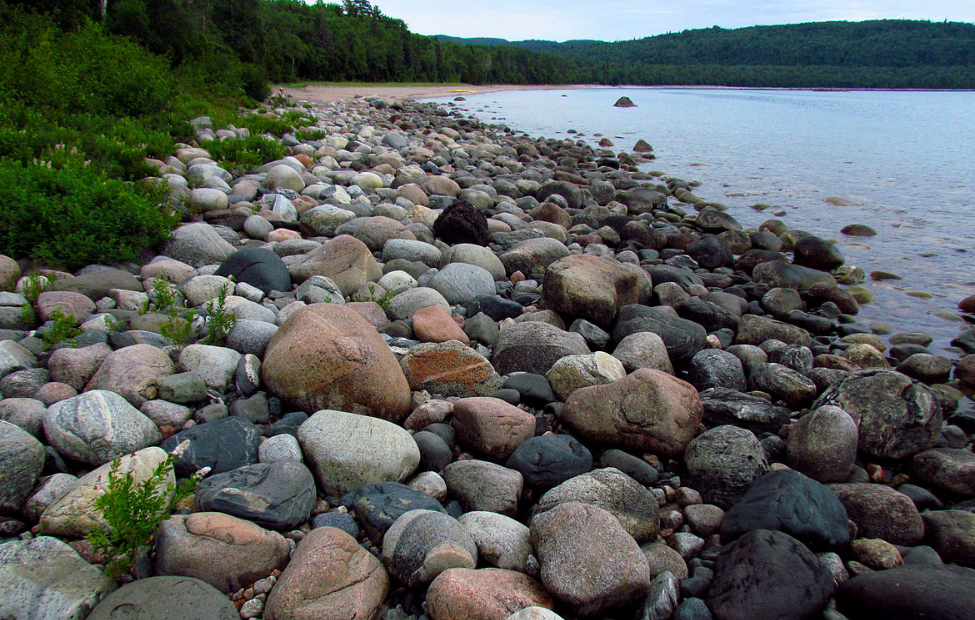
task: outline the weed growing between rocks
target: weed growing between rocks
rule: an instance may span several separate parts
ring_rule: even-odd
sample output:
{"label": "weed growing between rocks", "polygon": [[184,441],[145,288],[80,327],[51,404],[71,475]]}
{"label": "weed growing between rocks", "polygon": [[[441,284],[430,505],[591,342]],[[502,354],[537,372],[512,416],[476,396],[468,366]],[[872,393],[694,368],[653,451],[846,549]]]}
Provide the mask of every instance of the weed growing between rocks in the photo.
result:
{"label": "weed growing between rocks", "polygon": [[395,293],[391,291],[387,291],[381,296],[376,294],[376,290],[374,285],[370,283],[368,286],[369,290],[369,295],[367,296],[358,294],[353,296],[353,301],[358,302],[376,302],[384,311],[392,299],[395,295]]}
{"label": "weed growing between rocks", "polygon": [[226,309],[227,288],[221,286],[217,299],[211,301],[206,304],[207,317],[207,335],[204,342],[209,345],[217,346],[221,346],[225,343],[227,335],[236,323],[236,316]]}
{"label": "weed growing between rocks", "polygon": [[51,350],[59,346],[65,346],[73,348],[77,345],[75,338],[84,332],[76,326],[74,317],[72,315],[63,313],[59,308],[55,308],[51,314],[51,324],[44,329],[37,331],[44,343],[45,350]]}
{"label": "weed growing between rocks", "polygon": [[141,482],[136,482],[132,472],[120,472],[121,458],[114,459],[108,474],[108,484],[104,493],[94,501],[108,527],[94,530],[85,538],[98,553],[108,557],[105,573],[116,580],[131,571],[136,556],[151,546],[153,538],[161,523],[169,518],[178,503],[193,494],[201,479],[209,473],[209,468],[202,469],[191,477],[176,484],[165,481],[179,457],[180,450],[189,442],[185,442],[159,463],[151,475]]}

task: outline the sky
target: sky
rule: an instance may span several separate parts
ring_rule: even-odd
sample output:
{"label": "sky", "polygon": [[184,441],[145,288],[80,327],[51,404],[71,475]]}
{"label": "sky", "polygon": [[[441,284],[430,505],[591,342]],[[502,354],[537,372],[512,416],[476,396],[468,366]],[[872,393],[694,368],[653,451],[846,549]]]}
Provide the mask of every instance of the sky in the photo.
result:
{"label": "sky", "polygon": [[857,21],[871,19],[920,19],[938,21],[975,22],[975,0],[686,0],[665,2],[650,0],[489,0],[468,1],[448,0],[373,0],[373,4],[385,15],[404,20],[412,32],[426,35],[443,34],[462,37],[492,37],[512,40],[539,39],[559,41],[574,39],[592,39],[608,41],[626,40],[688,29],[707,28],[716,25],[724,28],[836,20]]}

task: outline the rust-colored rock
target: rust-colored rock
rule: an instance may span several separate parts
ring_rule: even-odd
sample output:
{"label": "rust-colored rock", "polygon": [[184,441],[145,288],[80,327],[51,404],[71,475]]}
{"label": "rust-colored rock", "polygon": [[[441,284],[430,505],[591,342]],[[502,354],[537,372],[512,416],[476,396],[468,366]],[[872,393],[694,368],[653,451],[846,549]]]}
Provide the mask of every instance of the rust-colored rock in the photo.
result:
{"label": "rust-colored rock", "polygon": [[412,347],[400,362],[403,372],[412,390],[423,390],[445,396],[472,397],[477,396],[486,396],[501,387],[502,380],[489,361],[467,346],[455,340],[439,343],[427,343]]}
{"label": "rust-colored rock", "polygon": [[410,388],[394,355],[375,328],[353,310],[335,304],[313,304],[297,311],[282,325],[268,344],[262,367],[262,377],[268,388],[276,395],[309,413],[326,408],[368,415],[398,422],[409,413],[411,404]]}

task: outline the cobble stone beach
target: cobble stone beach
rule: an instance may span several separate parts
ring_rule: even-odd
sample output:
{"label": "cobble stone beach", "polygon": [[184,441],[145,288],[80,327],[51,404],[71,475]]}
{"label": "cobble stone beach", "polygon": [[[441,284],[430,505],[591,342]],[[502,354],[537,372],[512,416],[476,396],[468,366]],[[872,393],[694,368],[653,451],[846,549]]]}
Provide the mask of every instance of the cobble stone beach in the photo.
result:
{"label": "cobble stone beach", "polygon": [[[975,326],[975,297],[957,300],[964,322],[948,356],[929,353],[930,337],[902,324],[880,335],[856,318],[871,292],[859,275],[830,241],[771,219],[754,231],[694,194],[694,182],[636,169],[653,158],[652,135],[630,145],[535,139],[503,126],[487,125],[437,104],[368,96],[332,101],[275,98],[277,114],[296,107],[317,121],[281,138],[291,155],[249,171],[221,169],[206,150],[213,140],[240,140],[248,132],[195,118],[196,140],[155,165],[186,217],[164,250],[141,265],[91,265],[73,274],[0,260],[0,618],[172,618],[296,620],[542,620],[596,618],[663,620],[975,619]],[[110,523],[98,501],[119,476],[149,481],[158,471],[160,497],[174,492],[167,482],[203,476],[118,581],[102,572],[109,559],[85,538]],[[64,325],[81,329],[51,348]]]}

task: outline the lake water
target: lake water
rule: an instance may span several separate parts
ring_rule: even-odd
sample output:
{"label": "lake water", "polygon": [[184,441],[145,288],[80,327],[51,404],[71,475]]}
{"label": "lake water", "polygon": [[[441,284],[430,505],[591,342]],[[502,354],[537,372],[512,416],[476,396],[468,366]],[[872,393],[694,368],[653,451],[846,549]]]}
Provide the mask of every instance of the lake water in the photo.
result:
{"label": "lake water", "polygon": [[[640,167],[703,183],[693,191],[702,198],[723,203],[745,227],[755,227],[774,216],[788,225],[835,241],[848,262],[870,273],[879,269],[902,276],[902,280],[866,281],[878,300],[861,308],[861,321],[893,323],[900,331],[921,331],[935,336],[934,350],[941,352],[962,329],[956,303],[975,292],[975,121],[975,92],[802,91],[749,89],[583,88],[563,90],[513,91],[468,96],[453,106],[486,122],[501,123],[535,137],[583,139],[595,146],[601,133],[614,142],[614,151],[630,151],[640,137],[653,145],[657,161]],[[874,237],[845,237],[839,230],[850,223],[869,225],[879,233]],[[842,197],[859,205],[839,207],[825,202],[829,197]],[[614,101],[626,95],[639,107],[615,108]],[[772,207],[762,212],[749,207],[761,203]]]}

